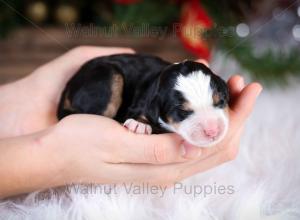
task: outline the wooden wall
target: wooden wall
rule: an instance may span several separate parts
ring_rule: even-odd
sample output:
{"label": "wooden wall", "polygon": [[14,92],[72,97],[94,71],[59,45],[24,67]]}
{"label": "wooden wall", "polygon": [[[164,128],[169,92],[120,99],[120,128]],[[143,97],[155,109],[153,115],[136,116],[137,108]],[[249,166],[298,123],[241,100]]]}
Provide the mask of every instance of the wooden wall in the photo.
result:
{"label": "wooden wall", "polygon": [[134,49],[138,52],[148,53],[156,55],[173,62],[180,61],[189,58],[193,58],[182,46],[180,41],[175,37],[169,37],[161,40],[152,38],[136,38],[125,36],[121,36],[112,38],[88,37],[73,38],[68,36],[68,35],[64,29],[54,28],[39,29],[33,28],[26,28],[15,31],[3,40],[0,40],[0,84],[18,79],[32,72],[36,68],[42,64],[60,55],[69,49],[79,45],[117,46],[124,47],[130,47]]}

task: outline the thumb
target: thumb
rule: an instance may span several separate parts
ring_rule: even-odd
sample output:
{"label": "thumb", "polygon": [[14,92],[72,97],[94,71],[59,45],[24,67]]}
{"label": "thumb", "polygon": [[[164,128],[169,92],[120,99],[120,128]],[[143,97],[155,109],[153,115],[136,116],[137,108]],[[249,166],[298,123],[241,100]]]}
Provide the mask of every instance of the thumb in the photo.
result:
{"label": "thumb", "polygon": [[192,150],[184,145],[184,141],[179,135],[172,133],[164,134],[144,135],[131,133],[128,137],[126,145],[126,149],[124,152],[124,146],[119,150],[123,152],[121,156],[123,161],[130,163],[142,163],[161,164],[165,164],[179,162],[183,162],[195,155],[198,154],[194,151],[199,151],[200,149],[195,147]]}

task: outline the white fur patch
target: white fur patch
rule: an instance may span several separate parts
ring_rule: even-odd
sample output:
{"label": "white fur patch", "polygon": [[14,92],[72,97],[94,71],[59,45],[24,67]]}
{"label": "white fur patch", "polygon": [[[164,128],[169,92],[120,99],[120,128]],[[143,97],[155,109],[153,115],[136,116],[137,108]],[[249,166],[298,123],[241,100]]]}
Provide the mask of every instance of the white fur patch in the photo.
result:
{"label": "white fur patch", "polygon": [[196,71],[189,74],[187,76],[181,75],[178,76],[175,86],[175,90],[180,91],[189,103],[191,104],[192,108],[196,109],[205,107],[210,106],[214,103],[212,98],[213,92],[210,86],[210,82],[211,78],[210,76],[205,74],[201,71]]}
{"label": "white fur patch", "polygon": [[[228,120],[223,109],[215,108],[213,105],[213,91],[210,85],[211,79],[210,75],[205,74],[201,71],[196,71],[186,75],[188,76],[180,75],[178,77],[174,89],[182,93],[183,96],[189,103],[194,112],[191,116],[181,122],[179,128],[177,129],[174,128],[161,120],[160,121],[161,125],[165,128],[169,130],[177,133],[181,135],[184,139],[193,144],[197,146],[205,147],[209,147],[217,143],[223,139],[227,131],[228,125]],[[217,138],[213,140],[209,140],[205,137],[200,138],[200,136],[198,140],[193,140],[191,136],[196,131],[203,132],[202,129],[205,129],[205,121],[209,119],[221,120],[220,127],[220,134]]]}
{"label": "white fur patch", "polygon": [[[196,112],[192,115],[186,119],[181,122],[177,132],[179,134],[186,140],[190,143],[196,146],[203,147],[209,147],[213,146],[223,140],[228,130],[228,123],[229,125],[228,117],[222,109],[217,109],[213,107],[208,107],[207,110],[201,111],[201,110]],[[202,124],[208,117],[213,117],[222,121],[222,128],[220,128],[221,132],[219,136],[216,139],[212,140],[208,140],[204,138],[196,140],[191,139],[191,134],[195,131],[199,130],[199,124]]]}
{"label": "white fur patch", "polygon": [[158,121],[161,126],[169,131],[173,132],[177,132],[176,129],[175,129],[170,125],[165,122],[164,122],[159,116]]}

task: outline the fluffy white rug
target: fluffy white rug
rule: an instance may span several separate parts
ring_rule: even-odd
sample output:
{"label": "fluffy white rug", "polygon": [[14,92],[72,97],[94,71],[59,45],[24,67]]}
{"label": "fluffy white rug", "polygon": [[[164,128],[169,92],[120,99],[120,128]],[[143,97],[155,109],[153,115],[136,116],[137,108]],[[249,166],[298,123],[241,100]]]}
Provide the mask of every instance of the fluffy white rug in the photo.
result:
{"label": "fluffy white rug", "polygon": [[[293,220],[300,219],[300,98],[300,86],[292,85],[287,89],[280,88],[269,90],[265,90],[259,99],[253,114],[248,122],[242,141],[239,155],[236,160],[204,173],[192,177],[164,193],[159,190],[156,194],[145,191],[141,192],[132,191],[136,188],[124,187],[114,188],[107,186],[76,186],[70,187],[67,193],[58,195],[53,192],[50,198],[40,200],[41,196],[48,196],[32,193],[22,202],[4,201],[0,202],[0,219],[37,219],[50,220],[54,219],[103,220],[132,220],[161,219],[180,220],[184,219],[195,220],[249,220]],[[132,190],[129,194],[125,190]],[[214,64],[218,67],[218,63]]]}

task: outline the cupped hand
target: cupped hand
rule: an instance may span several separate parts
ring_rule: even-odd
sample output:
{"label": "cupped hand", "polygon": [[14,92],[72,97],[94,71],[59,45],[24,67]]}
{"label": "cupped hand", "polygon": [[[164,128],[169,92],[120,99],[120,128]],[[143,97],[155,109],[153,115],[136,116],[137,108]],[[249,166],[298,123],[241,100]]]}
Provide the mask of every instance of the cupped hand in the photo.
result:
{"label": "cupped hand", "polygon": [[120,53],[134,53],[133,49],[125,48],[101,47],[81,46],[72,50],[50,62],[40,67],[27,77],[9,84],[0,86],[0,119],[1,123],[0,130],[0,138],[10,137],[28,134],[44,129],[57,122],[56,113],[58,103],[62,92],[67,82],[85,62],[95,57]]}
{"label": "cupped hand", "polygon": [[180,136],[173,134],[144,135],[132,133],[113,120],[104,117],[93,115],[72,115],[65,118],[52,128],[48,135],[40,142],[53,146],[59,146],[61,157],[67,161],[65,171],[68,178],[67,182],[98,183],[107,183],[146,182],[150,184],[170,185],[196,173],[204,171],[228,161],[232,160],[236,157],[240,143],[240,139],[245,122],[252,110],[256,99],[262,89],[260,85],[255,82],[245,86],[243,80],[240,76],[232,76],[228,82],[232,99],[231,100],[229,113],[230,121],[229,132],[222,142],[210,148],[199,148],[190,145],[186,145],[184,141]]}
{"label": "cupped hand", "polygon": [[99,116],[91,115],[74,115],[67,117],[58,123],[56,117],[56,110],[60,95],[68,81],[84,62],[97,56],[119,53],[133,53],[131,49],[121,48],[78,47],[51,62],[39,68],[32,74],[17,82],[0,87],[0,119],[1,123],[0,130],[0,138],[27,134],[48,128],[47,135],[42,137],[40,143],[45,144],[50,148],[56,148],[56,155],[65,165],[62,169],[68,178],[65,183],[78,182],[115,183],[120,182],[145,182],[161,184],[171,184],[191,175],[219,165],[236,157],[243,128],[247,118],[251,112],[257,97],[262,89],[258,83],[252,83],[246,86],[240,76],[234,76],[228,82],[231,96],[231,100],[229,113],[230,121],[229,131],[223,141],[212,147],[203,149],[186,144],[182,138],[176,134],[144,135],[135,134],[128,131],[114,120]]}

